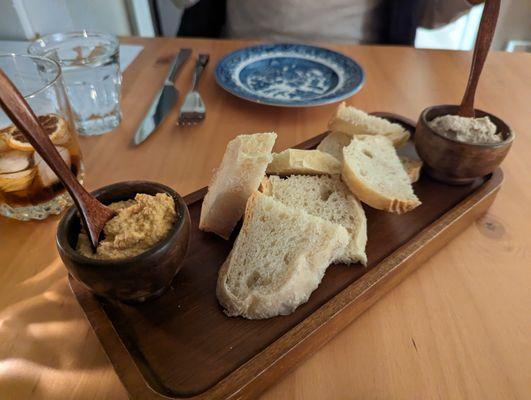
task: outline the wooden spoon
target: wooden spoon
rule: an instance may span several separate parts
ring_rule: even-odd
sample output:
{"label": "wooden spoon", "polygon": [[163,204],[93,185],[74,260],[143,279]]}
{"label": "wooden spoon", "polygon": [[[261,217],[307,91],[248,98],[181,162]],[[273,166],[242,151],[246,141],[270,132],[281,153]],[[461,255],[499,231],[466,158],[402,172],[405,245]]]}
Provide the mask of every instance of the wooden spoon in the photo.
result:
{"label": "wooden spoon", "polygon": [[457,113],[459,116],[472,118],[475,116],[474,109],[474,99],[477,86],[494,34],[498,17],[500,6],[500,0],[486,0],[481,19],[475,44],[473,56],[468,82],[463,98]]}
{"label": "wooden spoon", "polygon": [[115,212],[101,203],[81,185],[64,161],[47,135],[30,107],[21,94],[0,68],[0,106],[23,134],[29,142],[60,179],[73,199],[81,218],[84,227],[88,233],[93,247],[96,248],[101,233],[106,222],[114,216]]}

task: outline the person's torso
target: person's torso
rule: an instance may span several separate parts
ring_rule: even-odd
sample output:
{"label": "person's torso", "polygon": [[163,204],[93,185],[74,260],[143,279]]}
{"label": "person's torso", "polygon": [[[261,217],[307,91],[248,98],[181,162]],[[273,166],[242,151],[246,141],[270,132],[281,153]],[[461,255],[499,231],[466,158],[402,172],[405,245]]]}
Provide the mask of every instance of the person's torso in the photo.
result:
{"label": "person's torso", "polygon": [[240,38],[260,38],[276,41],[321,41],[345,43],[373,42],[377,41],[381,28],[382,20],[381,15],[383,0],[335,0],[319,1],[297,0],[227,0],[227,21],[226,32],[229,37]]}

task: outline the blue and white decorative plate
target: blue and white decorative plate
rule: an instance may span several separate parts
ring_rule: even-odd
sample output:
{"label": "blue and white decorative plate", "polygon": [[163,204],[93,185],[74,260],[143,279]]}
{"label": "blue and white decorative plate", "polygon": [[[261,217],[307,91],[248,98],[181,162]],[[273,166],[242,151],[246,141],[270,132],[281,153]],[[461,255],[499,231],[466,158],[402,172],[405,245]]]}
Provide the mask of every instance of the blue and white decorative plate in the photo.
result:
{"label": "blue and white decorative plate", "polygon": [[351,96],[361,88],[364,82],[364,73],[361,66],[353,60],[337,52],[322,48],[307,45],[295,44],[266,44],[241,49],[226,55],[216,66],[215,74],[218,84],[227,91],[239,97],[258,103],[277,106],[306,107],[333,103]]}

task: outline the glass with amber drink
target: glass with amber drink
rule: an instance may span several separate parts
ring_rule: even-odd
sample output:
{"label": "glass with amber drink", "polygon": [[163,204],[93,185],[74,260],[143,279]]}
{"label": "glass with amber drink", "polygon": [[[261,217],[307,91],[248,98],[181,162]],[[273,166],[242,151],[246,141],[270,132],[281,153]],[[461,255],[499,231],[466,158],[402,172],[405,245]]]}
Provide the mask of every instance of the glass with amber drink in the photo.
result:
{"label": "glass with amber drink", "polygon": [[[64,187],[55,174],[28,142],[25,137],[0,108],[0,215],[21,220],[43,219],[52,214],[58,214],[72,203]],[[38,118],[45,131],[63,159],[81,182],[83,178],[83,165],[76,132],[73,126],[70,108],[61,79],[61,68],[55,61],[42,57],[10,54],[12,55],[0,55],[0,67],[22,94]]]}

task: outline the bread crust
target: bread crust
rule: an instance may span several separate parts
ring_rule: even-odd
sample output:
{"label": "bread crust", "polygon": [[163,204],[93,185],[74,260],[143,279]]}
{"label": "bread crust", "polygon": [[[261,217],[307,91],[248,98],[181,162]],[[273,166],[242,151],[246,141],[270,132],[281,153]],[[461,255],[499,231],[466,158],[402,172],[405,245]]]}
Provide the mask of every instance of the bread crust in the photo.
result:
{"label": "bread crust", "polygon": [[392,141],[393,145],[395,148],[399,148],[406,144],[409,140],[411,135],[410,135],[409,131],[405,130],[404,133],[394,133],[389,135],[385,135],[388,139]]}
{"label": "bread crust", "polygon": [[[335,113],[329,121],[328,126],[329,130],[342,132],[350,136],[361,135],[374,135],[375,133],[356,125],[340,117],[339,113],[347,108],[346,102],[342,102],[338,107]],[[405,129],[400,132],[393,132],[389,134],[385,134],[381,135],[384,136],[391,140],[395,148],[401,147],[403,145],[410,139],[410,133]]]}
{"label": "bread crust", "polygon": [[[247,201],[252,192],[256,191],[268,165],[272,159],[271,151],[277,135],[272,132],[250,135],[241,135],[230,141],[226,149],[220,165],[214,173],[207,192],[203,200],[200,217],[199,229],[214,233],[225,239],[229,238],[234,228],[244,213]],[[246,149],[252,139],[260,143],[254,143],[255,149]]]}
{"label": "bread crust", "polygon": [[[289,276],[287,279],[275,293],[262,293],[258,291],[251,292],[243,299],[236,297],[229,288],[227,281],[232,254],[232,251],[220,269],[216,289],[216,294],[219,302],[228,316],[242,316],[248,319],[261,319],[290,314],[300,305],[306,302],[312,293],[319,285],[331,259],[324,265],[316,265],[316,259],[322,264],[324,254],[318,253],[308,254],[292,261],[300,265],[299,269],[294,269],[294,273],[299,273],[295,276]],[[249,228],[249,223],[253,216],[255,204],[259,196],[264,195],[256,191],[249,199],[246,207],[243,225],[239,235],[246,235]],[[333,250],[332,258],[343,251],[349,240],[348,234],[344,228],[338,226],[338,231]],[[330,248],[320,250],[325,253],[331,249]]]}
{"label": "bread crust", "polygon": [[[338,194],[345,191],[347,196],[351,197],[350,201],[355,214],[354,216],[358,221],[357,230],[353,232],[349,232],[350,240],[343,254],[339,255],[334,261],[334,263],[354,264],[358,262],[365,266],[367,265],[367,256],[365,251],[367,240],[367,219],[362,206],[357,198],[353,195],[348,187],[341,182],[341,186],[346,189],[338,190]],[[284,201],[279,197],[274,195],[274,182],[277,176],[270,176],[264,178],[261,184],[260,191],[266,195],[271,196],[289,206],[293,207],[294,205]],[[311,214],[326,219],[333,223],[341,224],[336,221],[332,221],[326,217],[318,214]],[[287,178],[288,183],[292,177]],[[318,178],[321,179],[328,179],[326,178]],[[306,207],[302,206],[303,210]],[[306,210],[307,212],[312,213]]]}
{"label": "bread crust", "polygon": [[[352,124],[340,118],[340,117],[335,116],[328,122],[328,129],[332,131],[336,131],[344,133],[350,136],[361,135],[367,135],[372,133],[365,131],[361,131],[354,128]],[[404,145],[410,138],[410,134],[406,129],[402,134],[398,133],[394,133],[387,135],[381,135],[386,137],[392,141],[394,147],[398,148]]]}
{"label": "bread crust", "polygon": [[404,168],[410,179],[411,183],[414,183],[418,181],[420,177],[420,172],[423,165],[423,161],[404,156],[398,156]]}
{"label": "bread crust", "polygon": [[266,175],[262,180],[259,189],[259,191],[264,194],[270,196],[272,193],[272,185],[268,177]]}
{"label": "bread crust", "polygon": [[[231,293],[227,286],[228,270],[230,265],[230,261],[232,254],[232,250],[229,255],[221,267],[218,273],[218,277],[216,289],[216,294],[219,302],[224,309],[224,312],[229,316],[233,316],[244,315],[248,306],[242,301]],[[248,230],[248,222],[252,217],[255,202],[257,198],[257,192],[254,192],[249,198],[246,205],[244,216],[244,221],[240,231],[240,235]]]}
{"label": "bread crust", "polygon": [[365,184],[348,165],[348,163],[344,161],[341,177],[343,181],[352,192],[357,196],[359,200],[374,208],[398,214],[402,214],[412,210],[421,204],[420,200],[391,198],[385,196]]}
{"label": "bread crust", "polygon": [[226,286],[227,285],[226,278],[227,280],[228,267],[230,263],[231,253],[229,255],[219,270],[218,274],[218,278],[216,288],[216,294],[218,301],[223,308],[225,313],[229,316],[234,315],[239,315],[240,311],[242,308],[238,299],[228,290]]}
{"label": "bread crust", "polygon": [[336,131],[332,131],[320,142],[316,149],[329,154],[337,159],[342,163],[343,157],[342,149],[349,144],[353,137],[342,132]]}
{"label": "bread crust", "polygon": [[341,168],[341,163],[334,157],[328,153],[317,150],[286,149],[280,153],[274,153],[272,162],[267,166],[266,174],[274,174],[282,176],[293,175],[336,175],[340,174]]}
{"label": "bread crust", "polygon": [[[342,132],[333,131],[326,136],[317,147],[318,150],[329,154],[342,162],[343,158],[342,149],[350,144],[352,137]],[[417,182],[420,176],[420,171],[422,167],[423,163],[421,160],[417,160],[406,156],[398,156],[404,168],[410,179],[411,183]]]}

